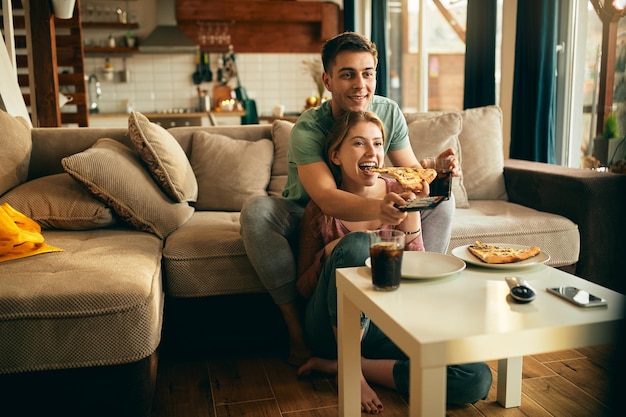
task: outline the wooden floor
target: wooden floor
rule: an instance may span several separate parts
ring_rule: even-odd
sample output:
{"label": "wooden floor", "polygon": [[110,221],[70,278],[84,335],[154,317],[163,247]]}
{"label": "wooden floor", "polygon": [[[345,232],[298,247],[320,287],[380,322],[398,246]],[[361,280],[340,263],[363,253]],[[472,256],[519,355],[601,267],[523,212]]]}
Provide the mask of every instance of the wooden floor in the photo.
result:
{"label": "wooden floor", "polygon": [[[222,356],[206,359],[190,359],[160,358],[153,417],[237,417],[241,416],[284,417],[337,417],[337,387],[334,378],[321,376],[298,379],[294,369],[276,355],[264,354],[257,357],[241,356],[234,357]],[[494,381],[488,398],[473,405],[447,410],[448,417],[515,417],[519,416],[594,417],[607,415],[610,363],[613,352],[612,346],[600,346],[524,357],[523,365],[522,404],[519,408],[505,409],[496,402],[497,361],[488,362],[493,372]],[[386,417],[404,416],[408,414],[407,399],[391,391],[377,387],[377,391],[385,407],[382,415]]]}

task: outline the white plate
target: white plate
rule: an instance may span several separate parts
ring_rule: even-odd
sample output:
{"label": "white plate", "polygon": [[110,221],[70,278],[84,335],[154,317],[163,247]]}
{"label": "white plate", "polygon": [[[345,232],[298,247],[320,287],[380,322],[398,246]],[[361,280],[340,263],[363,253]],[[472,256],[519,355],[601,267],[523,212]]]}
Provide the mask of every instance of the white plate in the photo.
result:
{"label": "white plate", "polygon": [[[402,272],[402,277],[412,279],[428,279],[444,277],[463,270],[466,266],[465,262],[452,256],[433,252],[405,251],[403,255]],[[366,266],[371,268],[371,261],[369,257],[365,261]]]}
{"label": "white plate", "polygon": [[[546,252],[542,250],[538,255],[523,261],[503,264],[489,264],[482,261],[471,253],[468,249],[469,245],[465,245],[454,248],[451,252],[451,254],[468,263],[488,268],[501,269],[516,269],[529,267],[545,263],[550,259],[550,255]],[[487,245],[504,246],[516,249],[521,249],[528,248],[529,246],[504,243],[486,243]]]}

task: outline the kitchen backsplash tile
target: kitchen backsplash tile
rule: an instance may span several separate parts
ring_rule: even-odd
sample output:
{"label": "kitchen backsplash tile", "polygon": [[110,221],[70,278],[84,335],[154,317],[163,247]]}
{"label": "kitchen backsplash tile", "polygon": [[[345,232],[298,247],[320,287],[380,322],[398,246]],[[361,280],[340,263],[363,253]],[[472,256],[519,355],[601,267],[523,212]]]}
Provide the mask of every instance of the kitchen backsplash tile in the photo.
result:
{"label": "kitchen backsplash tile", "polygon": [[[102,86],[102,95],[99,100],[100,113],[125,113],[128,101],[135,110],[143,112],[151,112],[171,108],[196,108],[198,104],[197,87],[212,91],[214,82],[204,82],[198,86],[193,84],[191,74],[196,70],[195,55],[182,54],[158,55],[137,54],[130,57],[111,57],[110,61],[113,65],[116,72],[113,81],[105,80],[101,70],[105,62],[103,57],[85,57],[86,72],[96,74]],[[319,54],[243,54],[236,54],[236,63],[240,73],[239,77],[249,96],[256,101],[258,115],[271,115],[273,106],[284,103],[286,113],[300,112],[304,107],[306,98],[317,90],[310,74],[306,72],[302,61],[319,57]],[[210,54],[210,67],[216,80],[218,53]],[[121,82],[120,72],[126,68],[131,75],[128,82]],[[236,80],[234,76],[229,82],[230,87],[236,88]]]}

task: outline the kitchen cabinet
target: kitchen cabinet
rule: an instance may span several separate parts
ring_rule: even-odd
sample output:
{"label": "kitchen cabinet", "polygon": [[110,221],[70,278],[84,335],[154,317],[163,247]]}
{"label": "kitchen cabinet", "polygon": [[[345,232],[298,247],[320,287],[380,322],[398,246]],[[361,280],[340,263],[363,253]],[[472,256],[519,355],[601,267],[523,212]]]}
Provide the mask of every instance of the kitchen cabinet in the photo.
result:
{"label": "kitchen cabinet", "polygon": [[[343,30],[343,18],[340,8],[336,3],[325,1],[261,0],[241,0],[235,1],[213,0],[176,0],[176,14],[179,27],[206,51],[225,51],[230,43],[238,53],[280,53],[284,52],[319,53],[325,41],[335,36]],[[216,40],[227,40],[221,43]]]}

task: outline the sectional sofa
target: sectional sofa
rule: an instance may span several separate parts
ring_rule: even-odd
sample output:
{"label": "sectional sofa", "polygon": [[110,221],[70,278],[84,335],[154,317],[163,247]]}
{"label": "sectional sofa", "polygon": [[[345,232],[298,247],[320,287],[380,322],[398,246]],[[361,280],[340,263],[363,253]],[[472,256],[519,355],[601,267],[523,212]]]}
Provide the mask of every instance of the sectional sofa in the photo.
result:
{"label": "sectional sofa", "polygon": [[[292,124],[281,120],[269,125],[161,128],[136,111],[129,115],[129,129],[67,128],[30,128],[19,119],[0,111],[0,204],[6,203],[39,223],[46,242],[64,251],[0,262],[0,390],[3,394],[3,410],[16,410],[21,415],[87,415],[148,416],[153,403],[159,347],[185,344],[182,334],[203,334],[207,341],[228,342],[229,336],[220,332],[231,316],[243,316],[260,332],[281,327],[279,316],[261,320],[256,305],[248,302],[248,295],[266,293],[247,258],[239,233],[239,212],[243,203],[254,195],[279,195],[286,180],[288,139]],[[431,156],[450,146],[457,149],[464,175],[454,180],[453,189],[457,208],[449,250],[476,240],[538,245],[552,256],[549,263],[611,288],[621,290],[618,242],[623,241],[625,176],[503,159],[501,109],[491,106],[461,112],[406,114],[412,146],[419,157]],[[168,317],[178,317],[178,325],[167,326]],[[234,331],[245,337],[249,329],[236,327]],[[267,310],[275,312],[275,307],[266,296]],[[199,307],[219,305],[218,311]]]}

